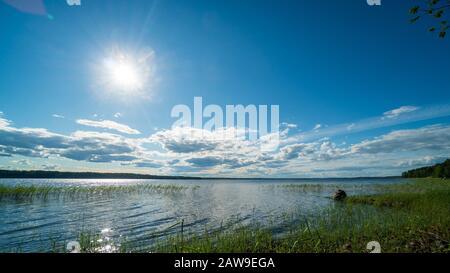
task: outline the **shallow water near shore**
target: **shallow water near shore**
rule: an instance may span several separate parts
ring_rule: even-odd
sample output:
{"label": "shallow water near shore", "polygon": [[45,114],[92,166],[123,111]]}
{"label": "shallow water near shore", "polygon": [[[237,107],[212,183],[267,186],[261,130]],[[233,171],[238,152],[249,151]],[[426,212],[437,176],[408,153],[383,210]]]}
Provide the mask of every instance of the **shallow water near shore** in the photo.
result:
{"label": "shallow water near shore", "polygon": [[23,252],[46,252],[51,251],[69,241],[78,239],[80,234],[86,232],[98,235],[97,241],[103,246],[101,251],[108,252],[116,250],[124,240],[130,244],[150,246],[159,240],[178,233],[182,230],[187,234],[197,234],[220,229],[226,230],[237,226],[258,225],[271,226],[276,233],[282,234],[297,222],[335,204],[329,197],[338,188],[344,189],[349,195],[376,193],[378,185],[403,183],[408,180],[395,178],[371,179],[243,180],[157,180],[95,179],[91,180],[63,179],[0,179],[0,185],[14,187],[20,186],[51,187],[59,189],[72,189],[60,194],[50,193],[44,197],[39,195],[23,198],[0,198],[0,252],[18,251]]}

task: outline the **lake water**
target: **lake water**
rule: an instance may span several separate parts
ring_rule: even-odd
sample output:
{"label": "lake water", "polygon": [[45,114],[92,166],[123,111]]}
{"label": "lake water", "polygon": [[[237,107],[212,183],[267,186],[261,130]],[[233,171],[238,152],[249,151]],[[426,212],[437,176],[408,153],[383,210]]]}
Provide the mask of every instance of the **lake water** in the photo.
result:
{"label": "lake water", "polygon": [[158,185],[181,185],[185,189],[177,191],[166,190],[108,194],[99,194],[80,195],[72,198],[65,196],[50,196],[46,198],[18,199],[4,198],[0,200],[0,252],[18,251],[23,252],[44,252],[51,251],[54,245],[77,239],[82,231],[101,235],[99,239],[104,245],[104,252],[112,250],[125,240],[130,244],[137,243],[150,246],[157,240],[180,232],[181,225],[176,223],[184,222],[184,233],[203,233],[207,230],[225,229],[245,225],[261,224],[270,225],[277,232],[282,234],[288,225],[305,217],[310,217],[320,210],[334,205],[333,201],[329,198],[338,187],[346,190],[349,195],[373,192],[378,184],[403,183],[403,179],[391,178],[377,179],[265,180],[113,180],[39,179],[28,180],[16,179],[0,179],[0,185],[48,185],[62,187],[76,186],[82,188],[93,188],[101,186]]}

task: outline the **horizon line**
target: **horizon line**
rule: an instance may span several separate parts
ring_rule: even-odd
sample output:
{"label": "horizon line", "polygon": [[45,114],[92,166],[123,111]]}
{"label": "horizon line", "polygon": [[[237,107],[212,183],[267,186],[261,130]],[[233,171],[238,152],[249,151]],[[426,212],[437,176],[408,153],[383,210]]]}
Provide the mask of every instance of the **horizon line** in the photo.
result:
{"label": "horizon line", "polygon": [[[72,171],[59,171],[37,170],[10,170],[0,169],[0,179],[18,179],[22,178],[35,179],[78,179],[75,177],[68,177],[64,178],[64,175],[91,175],[124,176],[149,177],[147,178],[124,178],[118,177],[102,178],[105,179],[145,179],[166,180],[170,179],[187,180],[208,180],[206,179],[215,180],[307,180],[346,179],[370,179],[393,178],[402,178],[402,175],[386,176],[366,176],[344,177],[279,177],[281,178],[273,177],[223,177],[188,176],[182,175],[165,175],[147,174],[133,173],[109,172],[87,171],[80,172]],[[38,172],[42,174],[61,174],[63,177],[37,177],[33,178],[21,176],[20,178],[20,173],[24,174]],[[5,173],[14,173],[18,173],[17,177],[4,177]],[[93,177],[91,178],[81,177],[80,179],[102,179],[100,178]]]}

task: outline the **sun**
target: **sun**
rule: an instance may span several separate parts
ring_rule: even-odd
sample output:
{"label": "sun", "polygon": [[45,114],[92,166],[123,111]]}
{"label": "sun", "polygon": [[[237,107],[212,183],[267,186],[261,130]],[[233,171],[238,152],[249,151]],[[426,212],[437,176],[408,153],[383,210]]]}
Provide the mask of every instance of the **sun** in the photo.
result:
{"label": "sun", "polygon": [[127,92],[132,92],[140,89],[143,85],[144,81],[143,76],[143,72],[141,68],[138,63],[131,58],[125,55],[119,54],[121,55],[112,56],[106,60],[104,68],[111,88],[116,89]]}
{"label": "sun", "polygon": [[139,72],[136,65],[130,62],[120,61],[111,64],[109,68],[109,75],[110,73],[112,83],[117,87],[122,89],[131,91],[136,89],[140,87],[142,83],[142,81],[140,78]]}
{"label": "sun", "polygon": [[97,75],[98,82],[101,90],[107,94],[119,97],[137,97],[148,96],[148,93],[154,83],[154,73],[155,67],[153,59],[154,55],[153,51],[148,52],[145,54],[134,54],[121,50],[116,49],[106,53],[101,62],[96,65]]}

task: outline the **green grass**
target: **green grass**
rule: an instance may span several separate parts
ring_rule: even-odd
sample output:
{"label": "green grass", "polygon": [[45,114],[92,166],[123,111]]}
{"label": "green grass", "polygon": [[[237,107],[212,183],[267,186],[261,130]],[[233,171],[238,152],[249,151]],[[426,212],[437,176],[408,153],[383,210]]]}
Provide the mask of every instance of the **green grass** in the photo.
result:
{"label": "green grass", "polygon": [[[120,252],[230,253],[303,253],[368,252],[366,248],[368,242],[375,241],[380,243],[382,252],[402,253],[407,252],[428,252],[450,253],[450,181],[437,179],[417,179],[407,183],[388,185],[376,185],[376,194],[356,196],[350,196],[343,202],[338,202],[314,215],[305,218],[300,223],[289,225],[289,229],[284,235],[274,234],[272,225],[262,226],[258,225],[242,226],[235,228],[225,227],[216,231],[205,230],[202,234],[192,234],[178,222],[174,228],[180,230],[176,235],[165,236],[150,234],[139,241],[129,242],[123,237],[114,250]],[[7,187],[0,187],[0,196],[33,196],[61,191],[61,189],[49,187],[27,188],[16,187],[12,189]],[[78,239],[84,252],[101,252],[101,245],[98,241],[98,235],[87,233],[81,233]],[[108,186],[97,190],[101,192],[142,192],[129,186],[112,188]],[[183,188],[169,186],[169,190],[179,191]],[[300,187],[286,186],[288,190],[305,188]],[[318,187],[308,185],[306,188],[319,189]],[[167,190],[166,185],[156,188]],[[81,189],[65,189],[70,192]],[[145,245],[152,240],[152,245]],[[150,187],[149,191],[155,190]],[[61,251],[59,247],[56,251]]]}
{"label": "green grass", "polygon": [[285,235],[280,238],[275,236],[269,227],[242,227],[229,231],[206,233],[187,238],[177,235],[159,243],[154,251],[161,252],[187,252],[206,253],[210,252],[293,253],[367,252],[367,243],[371,241],[377,241],[381,244],[382,252],[450,252],[450,181],[445,181],[433,179],[419,179],[411,183],[396,185],[385,185],[386,194],[362,196],[352,196],[342,203],[336,203],[334,207],[330,208],[294,227]]}

